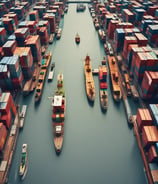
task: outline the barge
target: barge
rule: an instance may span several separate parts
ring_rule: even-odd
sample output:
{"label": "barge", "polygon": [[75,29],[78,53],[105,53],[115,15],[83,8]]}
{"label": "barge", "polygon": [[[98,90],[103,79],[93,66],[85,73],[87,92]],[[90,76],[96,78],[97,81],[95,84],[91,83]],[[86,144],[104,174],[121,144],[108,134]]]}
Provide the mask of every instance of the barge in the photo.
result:
{"label": "barge", "polygon": [[51,69],[48,76],[48,82],[53,80],[54,74],[54,70],[55,64],[54,61],[51,65]]}
{"label": "barge", "polygon": [[22,108],[21,112],[20,113],[20,128],[23,128],[24,124],[25,117],[27,109],[27,105],[23,105]]}
{"label": "barge", "polygon": [[52,110],[53,128],[53,135],[54,143],[56,154],[60,154],[61,150],[62,150],[64,135],[64,126],[65,116],[66,104],[66,100],[64,88],[63,74],[58,74],[57,81],[57,88],[55,92],[54,97],[52,99]]}
{"label": "barge", "polygon": [[114,56],[109,56],[108,54],[108,59],[110,74],[111,78],[112,88],[113,97],[116,102],[120,102],[121,98],[122,98],[122,94],[119,82],[119,78],[118,69],[115,58]]}
{"label": "barge", "polygon": [[84,70],[85,82],[86,92],[88,99],[92,102],[94,102],[95,96],[95,88],[93,76],[92,72],[92,68],[91,64],[90,57],[87,55],[85,59]]}

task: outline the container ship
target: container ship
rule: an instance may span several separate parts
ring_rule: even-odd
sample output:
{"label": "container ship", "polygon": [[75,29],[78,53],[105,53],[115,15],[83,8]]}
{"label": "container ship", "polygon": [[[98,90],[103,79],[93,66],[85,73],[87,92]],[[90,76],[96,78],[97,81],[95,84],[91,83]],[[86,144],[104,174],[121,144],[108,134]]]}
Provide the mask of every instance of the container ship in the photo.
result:
{"label": "container ship", "polygon": [[117,67],[116,61],[114,56],[109,56],[108,54],[108,60],[110,72],[112,85],[113,97],[116,102],[119,102],[121,100],[122,96],[121,90],[119,82],[118,68]]}
{"label": "container ship", "polygon": [[23,144],[22,147],[22,151],[21,155],[22,153],[21,158],[20,167],[19,174],[21,177],[25,176],[27,170],[28,156],[28,149],[27,151],[28,147],[27,144]]}
{"label": "container ship", "polygon": [[52,107],[53,113],[52,111],[53,126],[53,130],[54,142],[55,150],[57,154],[60,154],[61,150],[62,150],[64,134],[64,122],[65,118],[66,100],[65,93],[64,89],[63,74],[58,74],[57,81],[57,88],[55,92],[54,96],[52,100]]}
{"label": "container ship", "polygon": [[90,57],[87,55],[85,59],[84,71],[85,79],[86,92],[88,99],[92,102],[94,102],[95,96],[95,86],[92,72],[92,68],[91,64]]}
{"label": "container ship", "polygon": [[40,72],[37,85],[36,87],[35,96],[35,102],[38,102],[41,98],[43,90],[45,80],[48,69],[49,63],[50,65],[51,56],[51,52],[49,52],[44,58],[43,60],[42,58],[42,63]]}
{"label": "container ship", "polygon": [[100,67],[99,65],[99,75],[100,91],[100,102],[102,110],[106,110],[108,107],[108,100],[107,85],[107,67],[105,65],[101,65]]}

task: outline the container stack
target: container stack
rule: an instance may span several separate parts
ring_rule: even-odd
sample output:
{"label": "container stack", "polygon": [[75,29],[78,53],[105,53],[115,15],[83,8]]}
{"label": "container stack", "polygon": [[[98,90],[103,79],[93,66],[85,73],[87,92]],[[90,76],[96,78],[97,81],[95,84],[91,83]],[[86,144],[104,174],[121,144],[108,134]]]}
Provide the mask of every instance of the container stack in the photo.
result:
{"label": "container stack", "polygon": [[117,20],[111,20],[108,27],[108,35],[109,39],[113,39],[114,37],[114,33],[117,27],[117,24],[120,22]]}
{"label": "container stack", "polygon": [[27,21],[22,21],[18,24],[18,28],[26,28],[27,26]]}
{"label": "container stack", "polygon": [[158,127],[158,104],[149,104],[149,109],[153,120],[153,124],[157,127]]}
{"label": "container stack", "polygon": [[33,62],[40,62],[41,60],[41,49],[40,40],[38,35],[34,36],[31,35],[28,39],[25,40],[25,45],[26,47],[30,47],[31,49],[32,54],[33,58]]}
{"label": "container stack", "polygon": [[45,27],[41,27],[39,30],[38,35],[39,33],[40,41],[41,45],[47,45],[48,43],[48,37],[47,28]]}
{"label": "container stack", "polygon": [[[1,65],[7,65],[8,68],[10,73],[10,79],[9,79],[12,83],[13,88],[16,89],[21,89],[23,85],[23,73],[22,75],[21,67],[19,63],[19,57],[17,56],[12,56],[10,57],[3,57],[3,58],[0,62]],[[7,89],[7,86],[6,87]]]}
{"label": "container stack", "polygon": [[148,14],[154,17],[157,9],[158,9],[158,5],[152,5],[154,6],[149,6],[147,12]]}
{"label": "container stack", "polygon": [[11,35],[16,29],[15,23],[14,19],[6,17],[3,18],[3,23],[8,35]]}
{"label": "container stack", "polygon": [[16,28],[18,24],[18,21],[17,14],[13,13],[7,13],[9,14],[5,14],[4,17],[7,17],[13,19],[15,23]]}
{"label": "container stack", "polygon": [[148,109],[146,108],[141,108],[143,109],[138,109],[137,111],[136,120],[138,127],[139,132],[141,132],[144,125],[145,126],[151,126],[152,124],[152,118]]}
{"label": "container stack", "polygon": [[20,47],[24,47],[25,45],[25,39],[27,39],[27,38],[30,34],[29,29],[27,28],[18,28],[17,30],[16,28],[15,34],[17,45]]}
{"label": "container stack", "polygon": [[6,41],[7,40],[7,36],[5,28],[0,28],[0,46],[4,46],[3,45]]}
{"label": "container stack", "polygon": [[39,11],[38,12],[38,14],[39,18],[43,18],[43,16],[46,11],[46,7],[41,5],[40,6],[36,6],[32,9],[35,10]]}
{"label": "container stack", "polygon": [[10,93],[8,92],[4,93],[0,93],[0,114],[1,112],[0,122],[2,122],[8,130],[9,129],[10,129],[11,124],[14,119],[14,118],[16,114],[16,107],[13,101],[13,99]]}
{"label": "container stack", "polygon": [[7,14],[7,9],[4,3],[0,3],[0,17],[2,17],[6,12]]}
{"label": "container stack", "polygon": [[55,15],[53,14],[48,14],[48,13],[44,15],[43,19],[48,21],[50,26],[50,33],[55,33],[56,29]]}
{"label": "container stack", "polygon": [[55,18],[57,25],[60,21],[61,14],[60,16],[59,11],[59,6],[55,5],[51,6],[52,8],[51,9],[46,11],[46,13],[50,14],[49,13],[56,15],[55,16]]}
{"label": "container stack", "polygon": [[27,23],[27,27],[28,27],[31,35],[36,35],[37,33],[37,28],[36,21],[28,21]]}
{"label": "container stack", "polygon": [[25,80],[29,80],[32,77],[34,69],[33,60],[33,59],[30,47],[16,47],[15,52],[14,50],[14,55],[15,55],[19,56],[20,60],[20,61],[22,72],[23,75]]}
{"label": "container stack", "polygon": [[127,9],[123,9],[123,17],[125,22],[129,22],[134,23],[135,19],[135,14],[131,12],[131,11]]}
{"label": "container stack", "polygon": [[144,99],[151,99],[151,98],[156,96],[157,95],[158,87],[158,72],[153,72],[145,71],[145,73],[142,81],[141,88],[142,93],[141,96]]}
{"label": "container stack", "polygon": [[125,33],[124,29],[120,28],[117,28],[114,36],[115,47],[115,51],[118,52],[122,51],[123,49],[125,34]]}
{"label": "container stack", "polygon": [[16,48],[17,44],[15,40],[11,40],[13,41],[8,41],[4,44],[2,48],[3,48],[4,56],[12,56],[14,51]]}
{"label": "container stack", "polygon": [[30,22],[31,21],[36,21],[37,24],[39,20],[38,11],[36,10],[32,11],[29,13]]}
{"label": "container stack", "polygon": [[50,25],[48,21],[47,20],[43,20],[38,22],[38,27],[37,25],[38,29],[41,27],[46,27],[47,29],[48,37],[50,34]]}
{"label": "container stack", "polygon": [[128,49],[130,44],[137,44],[137,38],[134,36],[125,36],[124,44],[123,51],[122,55],[125,61],[127,62],[128,53],[129,53]]}
{"label": "container stack", "polygon": [[23,19],[25,14],[25,10],[24,6],[18,6],[14,8],[14,12],[17,14],[18,20],[22,20]]}
{"label": "container stack", "polygon": [[143,46],[147,46],[148,40],[142,33],[135,33],[136,39],[137,37],[137,42],[139,47]]}
{"label": "container stack", "polygon": [[157,43],[158,37],[158,24],[156,25],[149,25],[147,31],[147,35],[149,42],[153,43]]}
{"label": "container stack", "polygon": [[141,31],[142,31],[144,35],[146,35],[146,31],[148,26],[151,25],[152,25],[153,21],[154,20],[150,20],[146,19],[148,20],[143,20],[141,23]]}
{"label": "container stack", "polygon": [[147,12],[143,9],[135,9],[135,25],[138,26],[136,25],[140,26],[141,24],[141,20],[142,22],[143,17],[146,13]]}

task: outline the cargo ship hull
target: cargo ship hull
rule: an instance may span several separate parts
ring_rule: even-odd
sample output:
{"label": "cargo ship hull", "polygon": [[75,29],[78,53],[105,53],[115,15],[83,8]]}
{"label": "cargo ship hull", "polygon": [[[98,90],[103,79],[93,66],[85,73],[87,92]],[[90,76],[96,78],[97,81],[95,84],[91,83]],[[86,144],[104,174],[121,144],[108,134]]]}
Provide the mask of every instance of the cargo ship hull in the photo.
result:
{"label": "cargo ship hull", "polygon": [[84,70],[85,82],[86,92],[88,99],[90,102],[94,102],[95,98],[95,88],[93,76],[92,71],[92,67],[90,61],[90,57],[88,56],[86,56]]}
{"label": "cargo ship hull", "polygon": [[116,102],[120,102],[121,98],[122,98],[122,94],[119,82],[119,77],[118,70],[115,58],[114,56],[109,56],[108,54],[108,60],[110,73],[111,79],[112,89],[113,97]]}

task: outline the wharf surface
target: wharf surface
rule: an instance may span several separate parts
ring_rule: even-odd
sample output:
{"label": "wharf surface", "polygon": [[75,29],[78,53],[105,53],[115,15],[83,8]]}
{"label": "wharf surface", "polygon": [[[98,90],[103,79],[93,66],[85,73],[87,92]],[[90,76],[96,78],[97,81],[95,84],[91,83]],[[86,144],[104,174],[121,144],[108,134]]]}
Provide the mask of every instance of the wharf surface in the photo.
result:
{"label": "wharf surface", "polygon": [[13,159],[14,152],[16,145],[19,133],[19,124],[20,120],[19,115],[19,110],[18,108],[20,107],[17,107],[17,111],[13,125],[17,126],[16,127],[16,130],[14,134],[10,134],[7,138],[7,139],[4,150],[3,159],[0,166],[0,184],[2,184],[7,183],[8,177],[10,166],[12,162],[12,157]]}

